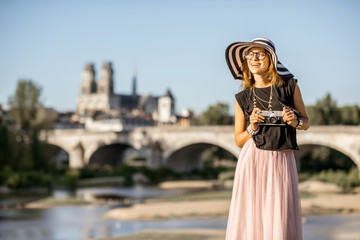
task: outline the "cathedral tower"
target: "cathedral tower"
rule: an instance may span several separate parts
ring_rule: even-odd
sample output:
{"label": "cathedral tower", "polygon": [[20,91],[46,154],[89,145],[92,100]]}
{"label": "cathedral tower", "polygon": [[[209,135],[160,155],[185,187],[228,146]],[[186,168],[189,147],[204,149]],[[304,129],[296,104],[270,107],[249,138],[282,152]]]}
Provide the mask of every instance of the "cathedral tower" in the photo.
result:
{"label": "cathedral tower", "polygon": [[102,68],[100,72],[100,79],[98,83],[98,93],[103,94],[112,95],[114,94],[113,87],[113,74],[112,63],[110,62],[104,62]]}
{"label": "cathedral tower", "polygon": [[83,94],[91,94],[96,92],[95,72],[94,68],[94,64],[89,63],[87,64],[86,64],[84,69],[82,73],[81,92]]}

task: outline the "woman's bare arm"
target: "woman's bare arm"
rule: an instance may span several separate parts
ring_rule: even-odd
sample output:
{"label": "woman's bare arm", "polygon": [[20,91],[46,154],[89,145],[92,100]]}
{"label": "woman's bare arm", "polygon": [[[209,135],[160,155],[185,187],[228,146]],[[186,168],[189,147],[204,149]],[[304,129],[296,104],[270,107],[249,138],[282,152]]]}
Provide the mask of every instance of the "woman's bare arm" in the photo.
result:
{"label": "woman's bare arm", "polygon": [[298,128],[302,130],[307,130],[310,126],[310,120],[307,113],[302,97],[300,89],[298,85],[296,83],[294,95],[294,99],[295,109],[299,111],[300,113],[300,117],[303,121],[303,124],[301,128]]}
{"label": "woman's bare arm", "polygon": [[[300,112],[300,114],[299,118],[303,121],[303,125],[299,128],[296,128],[302,130],[307,130],[310,126],[310,120],[306,111],[306,110],[302,97],[301,92],[297,84],[296,83],[294,94],[294,101],[295,109]],[[298,125],[299,121],[293,117],[294,115],[292,111],[289,112],[289,116],[287,112],[286,114],[286,110],[284,107],[283,111],[284,121],[288,123],[290,125],[295,128]]]}
{"label": "woman's bare arm", "polygon": [[247,129],[246,123],[246,119],[242,110],[237,101],[235,101],[235,137],[234,135],[235,142],[238,147],[242,148],[243,146],[252,136],[248,134]]}

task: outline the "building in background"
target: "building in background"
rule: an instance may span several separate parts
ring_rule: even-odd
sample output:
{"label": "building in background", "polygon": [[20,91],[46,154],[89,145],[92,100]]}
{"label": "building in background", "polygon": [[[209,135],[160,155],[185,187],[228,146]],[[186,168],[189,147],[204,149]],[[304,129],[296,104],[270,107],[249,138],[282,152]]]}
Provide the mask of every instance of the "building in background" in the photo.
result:
{"label": "building in background", "polygon": [[148,94],[138,94],[137,89],[137,80],[135,72],[132,81],[132,88],[130,94],[118,94],[114,93],[114,81],[113,77],[114,73],[111,62],[104,62],[101,69],[98,82],[96,79],[96,72],[93,64],[86,64],[82,73],[81,92],[77,99],[77,108],[71,118],[71,122],[75,124],[82,124],[87,130],[104,131],[120,131],[129,130],[135,127],[144,126],[164,126],[173,125],[190,126],[190,115],[188,110],[182,110],[185,115],[176,115],[175,108],[175,99],[170,89],[167,89],[164,95],[160,96],[155,96]]}

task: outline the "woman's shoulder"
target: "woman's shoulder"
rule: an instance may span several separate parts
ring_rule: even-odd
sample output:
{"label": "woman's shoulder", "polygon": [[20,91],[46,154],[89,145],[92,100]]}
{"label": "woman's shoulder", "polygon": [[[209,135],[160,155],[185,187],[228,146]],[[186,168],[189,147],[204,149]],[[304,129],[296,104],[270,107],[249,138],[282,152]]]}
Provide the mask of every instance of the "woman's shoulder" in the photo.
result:
{"label": "woman's shoulder", "polygon": [[236,98],[247,98],[249,95],[250,89],[243,89],[243,90],[239,92],[236,94],[235,95]]}
{"label": "woman's shoulder", "polygon": [[238,103],[243,109],[244,110],[249,104],[250,97],[249,93],[250,93],[249,89],[245,89],[239,92],[240,93],[235,94],[235,97]]}
{"label": "woman's shoulder", "polygon": [[290,78],[286,79],[283,79],[283,87],[287,87],[294,88],[296,85],[298,80],[294,78]]}
{"label": "woman's shoulder", "polygon": [[297,82],[297,79],[293,78],[289,78],[287,79],[283,79],[283,84],[281,86],[277,87],[278,91],[282,93],[282,94],[286,93],[288,95],[292,95],[294,93]]}

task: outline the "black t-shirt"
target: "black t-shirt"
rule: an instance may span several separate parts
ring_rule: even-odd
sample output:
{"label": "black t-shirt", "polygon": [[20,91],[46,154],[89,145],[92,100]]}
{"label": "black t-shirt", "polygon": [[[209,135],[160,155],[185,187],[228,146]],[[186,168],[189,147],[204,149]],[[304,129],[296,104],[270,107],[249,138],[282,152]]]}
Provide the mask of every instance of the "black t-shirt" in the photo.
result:
{"label": "black t-shirt", "polygon": [[[296,129],[288,125],[284,126],[271,126],[261,125],[260,128],[259,133],[253,136],[256,147],[263,150],[299,150],[296,139]],[[280,87],[273,86],[272,110],[277,110],[282,111],[284,105],[294,108],[294,101],[293,97],[296,84],[296,80],[292,78],[284,81],[286,82]],[[235,95],[236,99],[244,113],[244,114],[249,125],[249,118],[253,109],[253,93],[251,88],[244,90]],[[255,88],[255,94],[264,100],[268,100],[270,94],[271,88],[270,86],[265,88]],[[269,105],[257,99],[256,107],[265,110]]]}

